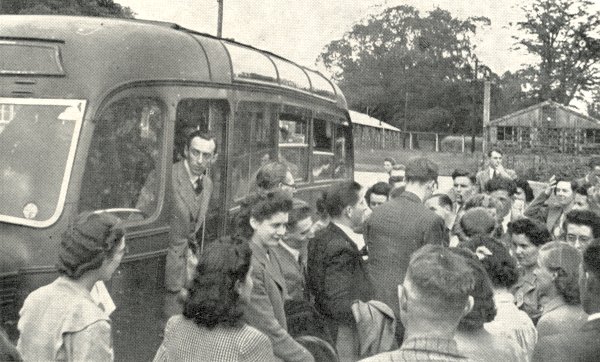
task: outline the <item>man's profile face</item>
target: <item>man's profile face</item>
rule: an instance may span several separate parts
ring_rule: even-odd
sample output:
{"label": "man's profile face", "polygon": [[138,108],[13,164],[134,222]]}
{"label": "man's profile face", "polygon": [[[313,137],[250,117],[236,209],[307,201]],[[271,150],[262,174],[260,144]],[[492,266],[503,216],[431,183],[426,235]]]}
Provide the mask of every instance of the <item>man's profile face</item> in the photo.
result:
{"label": "man's profile face", "polygon": [[572,205],[571,210],[589,210],[590,208],[587,195],[583,195],[578,193],[574,193],[574,196]]}
{"label": "man's profile face", "polygon": [[369,206],[372,210],[373,209],[389,200],[387,195],[374,194],[376,193],[371,193],[369,197]]}
{"label": "man's profile face", "polygon": [[456,197],[456,201],[460,204],[464,203],[469,197],[473,195],[475,190],[470,178],[466,176],[458,176],[452,181],[454,182],[453,187]]}
{"label": "man's profile face", "polygon": [[366,190],[359,190],[358,200],[356,204],[351,206],[351,211],[349,217],[353,230],[361,230],[366,219],[370,214],[371,209],[368,206],[364,196]]}
{"label": "man's profile face", "polygon": [[214,140],[207,140],[200,137],[194,137],[191,141],[188,147],[184,148],[184,155],[188,163],[190,170],[193,175],[200,176],[206,171],[213,159],[216,146]]}
{"label": "man's profile face", "polygon": [[295,226],[289,227],[284,237],[283,241],[289,241],[296,245],[300,245],[305,246],[310,238],[314,237],[314,234],[312,230],[312,219],[310,216],[306,218],[297,222]]}
{"label": "man's profile face", "polygon": [[492,192],[491,191],[490,196],[495,198],[501,202],[502,206],[501,215],[498,216],[505,217],[509,213],[512,207],[512,203],[513,201],[511,197],[509,195],[508,191],[504,190],[496,190]]}
{"label": "man's profile face", "polygon": [[490,155],[490,160],[489,160],[491,168],[495,169],[501,165],[502,163],[503,155],[496,151],[492,151]]}

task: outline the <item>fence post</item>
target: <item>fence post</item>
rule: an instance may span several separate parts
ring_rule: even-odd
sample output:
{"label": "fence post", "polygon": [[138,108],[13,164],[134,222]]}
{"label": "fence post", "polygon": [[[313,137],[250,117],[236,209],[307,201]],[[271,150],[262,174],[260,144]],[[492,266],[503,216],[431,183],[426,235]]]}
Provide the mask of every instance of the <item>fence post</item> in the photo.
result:
{"label": "fence post", "polygon": [[464,133],[461,138],[462,142],[461,143],[461,152],[464,153],[465,151],[465,138]]}
{"label": "fence post", "polygon": [[413,137],[412,132],[409,132],[409,149],[412,150],[413,148]]}
{"label": "fence post", "polygon": [[439,137],[438,133],[435,133],[435,152],[439,152]]}

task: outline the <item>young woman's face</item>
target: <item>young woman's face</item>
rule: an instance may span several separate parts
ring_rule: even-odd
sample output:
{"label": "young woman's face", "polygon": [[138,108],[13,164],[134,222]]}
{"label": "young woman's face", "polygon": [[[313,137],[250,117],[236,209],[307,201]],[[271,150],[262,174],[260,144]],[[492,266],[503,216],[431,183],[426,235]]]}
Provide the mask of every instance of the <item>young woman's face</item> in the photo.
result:
{"label": "young woman's face", "polygon": [[279,212],[262,221],[255,220],[254,218],[251,218],[251,225],[254,231],[252,238],[253,241],[264,247],[269,247],[276,246],[285,234],[288,221],[288,212]]}
{"label": "young woman's face", "polygon": [[525,268],[530,267],[537,265],[538,253],[538,247],[534,244],[530,242],[528,237],[524,234],[512,234],[512,243],[514,254],[520,266]]}

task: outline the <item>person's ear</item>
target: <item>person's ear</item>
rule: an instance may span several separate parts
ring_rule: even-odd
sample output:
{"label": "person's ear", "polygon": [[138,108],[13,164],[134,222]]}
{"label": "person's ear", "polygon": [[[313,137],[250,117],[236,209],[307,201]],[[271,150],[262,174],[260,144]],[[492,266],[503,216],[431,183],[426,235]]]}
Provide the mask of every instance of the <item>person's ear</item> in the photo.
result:
{"label": "person's ear", "polygon": [[473,296],[470,296],[469,294],[468,299],[463,310],[463,317],[470,313],[473,308],[474,304],[474,300]]}
{"label": "person's ear", "polygon": [[401,283],[397,288],[398,297],[399,301],[400,311],[406,311],[407,309],[407,299],[406,292],[403,285]]}
{"label": "person's ear", "polygon": [[352,206],[347,206],[344,210],[345,213],[348,218],[350,218],[352,214]]}
{"label": "person's ear", "polygon": [[253,217],[250,217],[249,223],[253,230],[256,230],[258,227],[260,223]]}

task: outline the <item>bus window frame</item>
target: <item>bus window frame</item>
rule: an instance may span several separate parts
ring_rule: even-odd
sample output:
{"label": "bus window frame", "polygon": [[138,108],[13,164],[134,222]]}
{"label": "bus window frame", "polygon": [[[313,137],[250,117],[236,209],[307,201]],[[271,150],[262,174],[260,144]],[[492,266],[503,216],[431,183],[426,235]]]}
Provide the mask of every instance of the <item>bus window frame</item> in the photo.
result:
{"label": "bus window frame", "polygon": [[14,104],[31,105],[59,105],[69,107],[81,105],[82,109],[81,116],[76,120],[72,136],[61,185],[56,206],[54,212],[51,217],[45,220],[39,221],[7,215],[0,215],[0,222],[5,222],[38,228],[46,228],[56,223],[63,213],[72,176],[80,135],[89,112],[89,105],[87,99],[69,99],[27,98],[0,97],[0,102],[14,102]]}
{"label": "bus window frame", "polygon": [[302,186],[310,183],[312,178],[310,166],[311,160],[310,152],[311,146],[310,142],[312,134],[312,111],[305,106],[283,102],[279,110],[277,117],[277,124],[276,128],[279,129],[279,123],[281,120],[281,115],[287,115],[291,116],[289,120],[296,122],[293,118],[295,118],[304,123],[306,127],[306,143],[280,143],[278,139],[276,143],[277,153],[278,156],[281,148],[305,148],[307,153],[306,160],[303,165],[306,177],[301,179],[294,179],[298,186]]}
{"label": "bus window frame", "polygon": [[[331,177],[320,179],[314,179],[313,171],[314,165],[313,163],[315,154],[331,156],[335,159],[335,140],[336,132],[335,127],[339,125],[350,127],[347,117],[342,114],[334,114],[329,112],[319,111],[315,111],[311,120],[311,125],[310,129],[311,133],[310,149],[311,151],[310,162],[310,166],[309,170],[311,178],[313,184],[318,185],[330,183],[337,180],[342,180],[333,177],[333,172]],[[332,129],[331,152],[319,150],[314,147],[314,120],[320,120],[332,124]]]}

